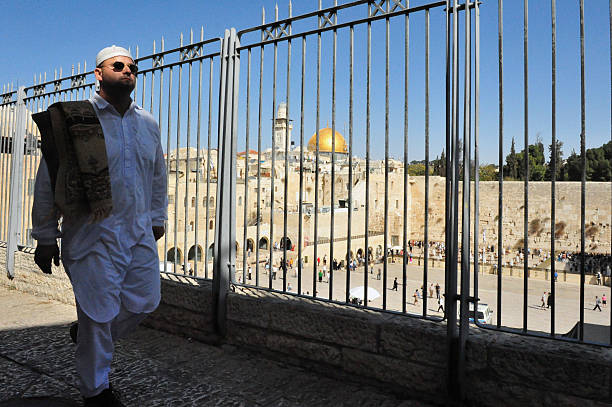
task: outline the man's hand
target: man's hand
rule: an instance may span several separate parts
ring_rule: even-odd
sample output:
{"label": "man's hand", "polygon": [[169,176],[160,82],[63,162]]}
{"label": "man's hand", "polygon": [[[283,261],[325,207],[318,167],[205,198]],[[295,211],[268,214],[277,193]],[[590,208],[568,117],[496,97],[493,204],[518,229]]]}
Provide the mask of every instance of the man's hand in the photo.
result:
{"label": "man's hand", "polygon": [[160,238],[164,236],[165,232],[165,227],[163,226],[152,226],[152,229],[155,240],[158,241]]}
{"label": "man's hand", "polygon": [[34,258],[35,262],[39,267],[43,273],[48,274],[52,274],[51,267],[51,260],[56,265],[54,266],[59,266],[59,249],[57,244],[47,245],[42,245],[38,244],[35,250],[35,254]]}

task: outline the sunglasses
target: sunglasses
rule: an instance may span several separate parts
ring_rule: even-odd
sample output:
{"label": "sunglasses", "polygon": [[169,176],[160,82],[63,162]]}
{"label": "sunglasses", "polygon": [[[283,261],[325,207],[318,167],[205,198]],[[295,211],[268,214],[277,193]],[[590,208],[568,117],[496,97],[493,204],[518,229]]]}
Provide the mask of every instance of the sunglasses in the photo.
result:
{"label": "sunglasses", "polygon": [[[125,63],[119,61],[115,61],[112,65],[106,65],[113,68],[113,70],[118,71],[123,71],[123,70],[126,65]],[[138,71],[138,66],[135,64],[127,64],[128,67],[131,73],[135,75]]]}

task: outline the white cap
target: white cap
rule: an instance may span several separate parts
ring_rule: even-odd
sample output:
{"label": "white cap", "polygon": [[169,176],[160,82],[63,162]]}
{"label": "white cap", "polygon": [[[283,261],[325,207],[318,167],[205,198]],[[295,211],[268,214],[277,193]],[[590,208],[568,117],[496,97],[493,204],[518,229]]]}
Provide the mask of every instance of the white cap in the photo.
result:
{"label": "white cap", "polygon": [[125,56],[133,59],[131,53],[125,48],[114,45],[104,48],[97,53],[96,60],[96,67],[106,60],[113,57],[120,56]]}

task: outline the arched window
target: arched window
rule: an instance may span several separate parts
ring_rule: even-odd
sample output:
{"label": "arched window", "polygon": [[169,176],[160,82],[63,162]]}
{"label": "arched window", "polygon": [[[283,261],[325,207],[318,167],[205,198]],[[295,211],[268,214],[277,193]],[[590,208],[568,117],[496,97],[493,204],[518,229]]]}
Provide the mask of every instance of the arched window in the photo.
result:
{"label": "arched window", "polygon": [[179,248],[174,247],[169,250],[168,251],[166,255],[166,261],[170,262],[174,262],[176,260],[179,265],[182,261],[182,254]]}
{"label": "arched window", "polygon": [[202,248],[198,245],[194,245],[189,249],[188,256],[188,260],[202,261],[203,258],[202,253]]}

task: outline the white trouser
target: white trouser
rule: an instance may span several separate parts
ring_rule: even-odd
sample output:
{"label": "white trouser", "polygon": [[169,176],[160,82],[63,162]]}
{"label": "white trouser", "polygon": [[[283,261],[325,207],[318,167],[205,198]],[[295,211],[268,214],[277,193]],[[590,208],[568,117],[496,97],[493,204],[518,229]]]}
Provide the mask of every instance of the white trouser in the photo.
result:
{"label": "white trouser", "polygon": [[144,313],[132,313],[122,306],[118,315],[110,321],[103,323],[96,322],[87,316],[77,303],[78,329],[76,352],[76,368],[80,381],[80,392],[83,397],[92,397],[109,387],[109,375],[114,349],[114,343],[141,322],[148,315]]}

